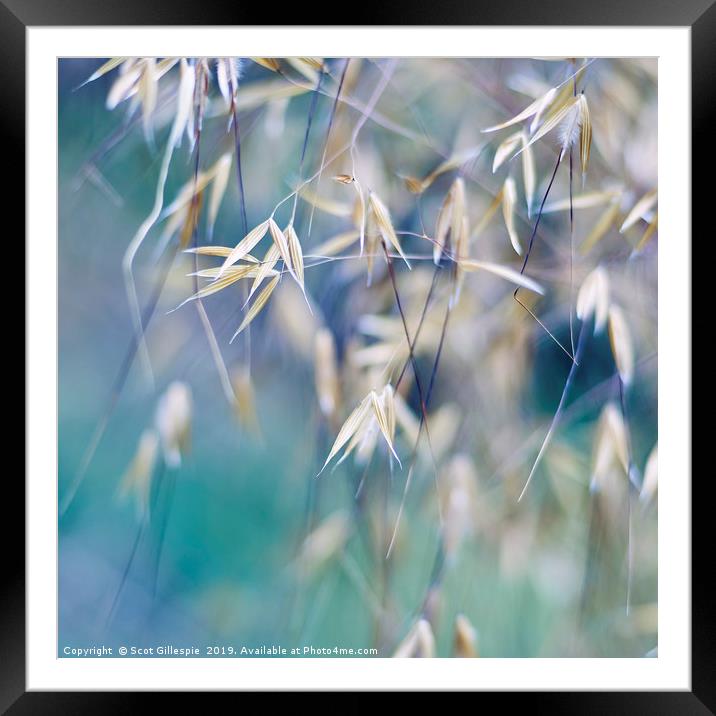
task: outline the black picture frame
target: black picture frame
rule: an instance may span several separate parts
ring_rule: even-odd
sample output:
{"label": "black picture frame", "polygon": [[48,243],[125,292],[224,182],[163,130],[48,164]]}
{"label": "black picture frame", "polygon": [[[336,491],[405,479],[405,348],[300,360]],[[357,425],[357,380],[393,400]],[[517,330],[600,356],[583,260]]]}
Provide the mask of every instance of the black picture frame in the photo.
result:
{"label": "black picture frame", "polygon": [[[410,25],[468,25],[687,26],[691,28],[692,156],[692,223],[694,235],[703,226],[701,241],[713,243],[713,228],[705,229],[712,180],[705,167],[713,167],[716,90],[716,0],[602,0],[598,3],[581,0],[544,0],[538,4],[513,0],[463,3],[451,0],[436,4],[400,0],[377,8],[350,5],[355,24]],[[3,80],[0,86],[0,124],[2,131],[5,184],[3,201],[6,218],[18,218],[12,241],[7,233],[8,249],[24,231],[24,213],[16,208],[24,204],[25,130],[25,73],[26,27],[31,26],[152,25],[263,25],[253,10],[216,0],[164,0],[125,0],[120,3],[103,0],[0,0],[0,64]],[[690,692],[619,692],[501,693],[498,698],[509,697],[508,707],[547,708],[553,713],[583,713],[716,714],[716,631],[713,594],[709,586],[712,569],[710,514],[714,503],[709,499],[713,477],[709,469],[692,479],[692,679]],[[25,692],[25,558],[18,535],[23,534],[25,492],[16,471],[7,469],[4,479],[3,560],[0,583],[0,712],[16,715],[42,713],[84,714],[129,712],[151,695],[131,693]],[[284,24],[306,24],[305,4],[295,10],[281,9]],[[322,7],[312,6],[316,17],[328,18]],[[479,693],[479,700],[496,695]],[[680,476],[686,484],[691,474]],[[6,517],[20,516],[16,523]],[[679,237],[686,244],[692,237]]]}

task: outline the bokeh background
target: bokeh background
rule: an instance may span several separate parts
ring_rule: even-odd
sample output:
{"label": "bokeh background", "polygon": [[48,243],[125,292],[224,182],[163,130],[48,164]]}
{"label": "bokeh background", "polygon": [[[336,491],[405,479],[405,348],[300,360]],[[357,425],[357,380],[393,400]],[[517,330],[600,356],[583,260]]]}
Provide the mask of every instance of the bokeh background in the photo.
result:
{"label": "bokeh background", "polygon": [[[522,502],[517,500],[562,393],[571,362],[543,329],[512,300],[512,285],[488,274],[469,274],[449,325],[429,413],[444,505],[454,484],[468,516],[443,564],[433,464],[423,444],[393,554],[385,560],[385,544],[394,524],[413,445],[399,429],[396,441],[402,471],[379,443],[367,469],[350,459],[316,478],[341,423],[371,385],[368,348],[383,340],[366,328],[368,315],[391,320],[386,341],[400,344],[402,333],[384,260],[376,259],[372,286],[367,287],[365,258],[313,264],[310,249],[353,226],[352,218],[326,202],[352,207],[357,194],[330,177],[352,171],[348,153],[328,167],[314,191],[322,197],[307,234],[312,204],[299,199],[296,224],[306,261],[306,289],[313,312],[290,277],[284,279],[251,329],[251,377],[259,428],[251,428],[227,402],[196,311],[191,304],[167,313],[193,293],[191,256],[177,255],[146,336],[156,380],[152,387],[135,360],[76,497],[59,521],[59,648],[105,645],[373,647],[390,657],[423,613],[431,624],[438,657],[454,655],[455,619],[461,613],[475,631],[474,648],[483,657],[592,656],[642,657],[656,652],[656,500],[638,500],[617,468],[604,490],[590,491],[600,414],[608,403],[619,406],[619,386],[607,332],[591,336],[554,437]],[[150,141],[126,102],[110,111],[105,104],[117,70],[82,85],[104,59],[59,60],[59,497],[66,495],[105,409],[134,332],[120,266],[127,245],[150,210],[174,107],[178,67],[159,80]],[[465,178],[469,223],[476,226],[511,172],[518,188],[515,229],[525,246],[559,149],[551,135],[533,145],[538,185],[531,218],[527,216],[519,158],[492,173],[495,148],[512,130],[485,135],[481,129],[504,121],[568,78],[584,61],[529,59],[354,60],[348,74],[333,122],[327,156],[346,140],[381,81],[387,82],[356,142],[357,173],[388,204],[396,229],[432,235],[438,209],[458,172]],[[651,216],[620,234],[620,224],[639,198],[657,186],[656,59],[596,59],[578,76],[593,122],[592,156],[584,183],[574,156],[573,194],[615,191],[613,217],[587,252],[579,249],[604,216],[605,204],[575,209],[573,284],[570,280],[569,212],[544,213],[527,273],[548,289],[531,307],[561,342],[569,344],[569,310],[586,275],[599,264],[609,272],[612,298],[625,312],[635,349],[635,379],[624,397],[637,486],[657,437],[657,237],[635,252]],[[249,227],[263,221],[296,184],[308,116],[313,117],[303,175],[318,169],[344,60],[333,59],[315,107],[311,91],[280,91],[306,80],[285,62],[280,73],[247,59],[243,64],[238,106],[243,176]],[[165,471],[150,518],[125,576],[140,525],[133,502],[118,498],[118,487],[167,386],[177,379],[190,385],[192,398],[191,445],[178,469]],[[244,336],[229,344],[242,316],[243,294],[235,286],[204,300],[229,372],[238,375],[250,349]],[[314,340],[318,330],[329,329],[337,346],[342,402],[333,421],[320,412],[316,395]],[[235,145],[213,76],[199,162],[206,169]],[[519,269],[500,210],[471,245],[471,256]],[[434,273],[432,261],[414,260],[412,272],[396,261],[399,289],[414,326]],[[233,247],[243,235],[235,164],[210,241]],[[134,264],[140,303],[147,302],[163,262],[159,245],[165,221],[151,231]],[[186,138],[171,162],[165,194],[167,205],[193,176],[194,158]],[[424,177],[444,160],[473,147],[469,161],[439,176],[419,198],[406,189],[403,176]],[[447,295],[443,274],[428,316],[438,334]],[[564,159],[547,203],[569,197],[569,169]],[[422,381],[427,384],[436,346],[434,336],[417,355]],[[414,381],[408,368],[403,397],[415,420],[420,416]],[[404,250],[431,258],[432,246],[416,236],[404,235]],[[200,218],[198,244],[210,243]]]}

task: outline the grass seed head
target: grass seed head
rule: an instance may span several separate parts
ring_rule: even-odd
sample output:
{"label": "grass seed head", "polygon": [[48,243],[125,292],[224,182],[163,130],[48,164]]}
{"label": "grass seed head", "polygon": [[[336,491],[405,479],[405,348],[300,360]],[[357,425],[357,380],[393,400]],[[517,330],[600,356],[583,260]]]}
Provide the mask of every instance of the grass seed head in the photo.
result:
{"label": "grass seed head", "polygon": [[470,621],[464,614],[457,614],[455,621],[455,628],[453,642],[453,656],[464,658],[473,658],[479,656],[477,648],[477,633]]}
{"label": "grass seed head", "polygon": [[600,333],[604,328],[608,320],[610,302],[609,281],[608,275],[605,269],[601,267],[597,267],[587,276],[582,285],[577,296],[576,315],[582,322],[594,317],[594,334]]}
{"label": "grass seed head", "polygon": [[621,412],[615,404],[610,402],[603,409],[597,427],[595,438],[592,465],[592,476],[590,486],[591,491],[599,491],[612,488],[613,484],[612,480],[615,466],[622,476],[628,476],[629,467],[628,462],[628,446],[626,429]]}
{"label": "grass seed head", "polygon": [[614,304],[610,307],[608,321],[610,342],[616,366],[622,381],[626,387],[631,384],[634,372],[634,354],[631,334],[623,310]]}
{"label": "grass seed head", "polygon": [[435,657],[435,639],[430,622],[426,619],[420,618],[412,627],[401,644],[398,646],[393,655],[394,658],[431,658]]}
{"label": "grass seed head", "polygon": [[637,201],[625,218],[620,228],[620,233],[623,233],[642,219],[651,211],[656,204],[657,200],[657,192],[655,189],[648,192]]}
{"label": "grass seed head", "polygon": [[393,247],[403,259],[410,269],[410,264],[404,254],[391,220],[389,211],[386,206],[374,192],[369,193],[369,204],[376,229],[385,242]]}
{"label": "grass seed head", "polygon": [[232,373],[231,383],[236,399],[235,406],[237,415],[242,425],[257,437],[261,438],[261,430],[256,407],[256,399],[249,369],[247,365],[239,365]]}
{"label": "grass seed head", "polygon": [[350,534],[350,522],[348,514],[343,511],[337,511],[326,518],[307,536],[302,545],[297,560],[299,568],[307,575],[315,574],[332,559],[341,554]]}
{"label": "grass seed head", "polygon": [[505,181],[502,194],[502,205],[504,222],[513,248],[518,255],[522,255],[523,251],[514,224],[514,215],[517,198],[516,187],[513,177],[508,177]]}
{"label": "grass seed head", "polygon": [[166,391],[159,400],[155,414],[155,425],[161,439],[164,457],[167,467],[176,468],[180,466],[182,457],[188,452],[191,438],[192,400],[191,390],[185,382],[175,381],[169,385]]}
{"label": "grass seed head", "polygon": [[146,429],[141,436],[134,456],[120,483],[118,493],[121,498],[127,497],[131,494],[134,498],[138,519],[148,514],[152,477],[155,467],[159,449],[159,437],[156,431],[152,429]]}

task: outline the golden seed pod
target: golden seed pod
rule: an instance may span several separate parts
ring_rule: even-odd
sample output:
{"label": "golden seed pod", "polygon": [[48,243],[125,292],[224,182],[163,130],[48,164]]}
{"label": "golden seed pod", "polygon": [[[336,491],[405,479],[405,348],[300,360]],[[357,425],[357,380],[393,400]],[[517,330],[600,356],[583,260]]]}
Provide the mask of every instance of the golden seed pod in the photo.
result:
{"label": "golden seed pod", "polygon": [[477,649],[477,633],[470,621],[464,614],[457,614],[455,621],[455,627],[453,643],[453,654],[455,657],[472,658],[480,656]]}

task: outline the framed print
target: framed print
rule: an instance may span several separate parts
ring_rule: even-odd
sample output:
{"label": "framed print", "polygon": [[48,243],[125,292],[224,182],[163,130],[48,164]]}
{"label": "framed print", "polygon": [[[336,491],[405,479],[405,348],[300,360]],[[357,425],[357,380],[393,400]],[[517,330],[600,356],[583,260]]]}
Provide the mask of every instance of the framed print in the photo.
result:
{"label": "framed print", "polygon": [[288,690],[450,690],[536,692],[554,708],[704,713],[714,708],[712,609],[696,557],[708,543],[705,487],[691,478],[691,210],[709,182],[692,180],[692,167],[709,159],[715,12],[711,7],[605,7],[491,8],[489,15],[447,9],[439,21],[411,7],[399,25],[270,27],[234,21],[217,6],[120,7],[69,1],[60,7],[3,2],[8,167],[26,166],[26,562],[17,538],[7,542],[17,561],[8,569],[2,698],[10,713],[121,709],[145,691]]}

